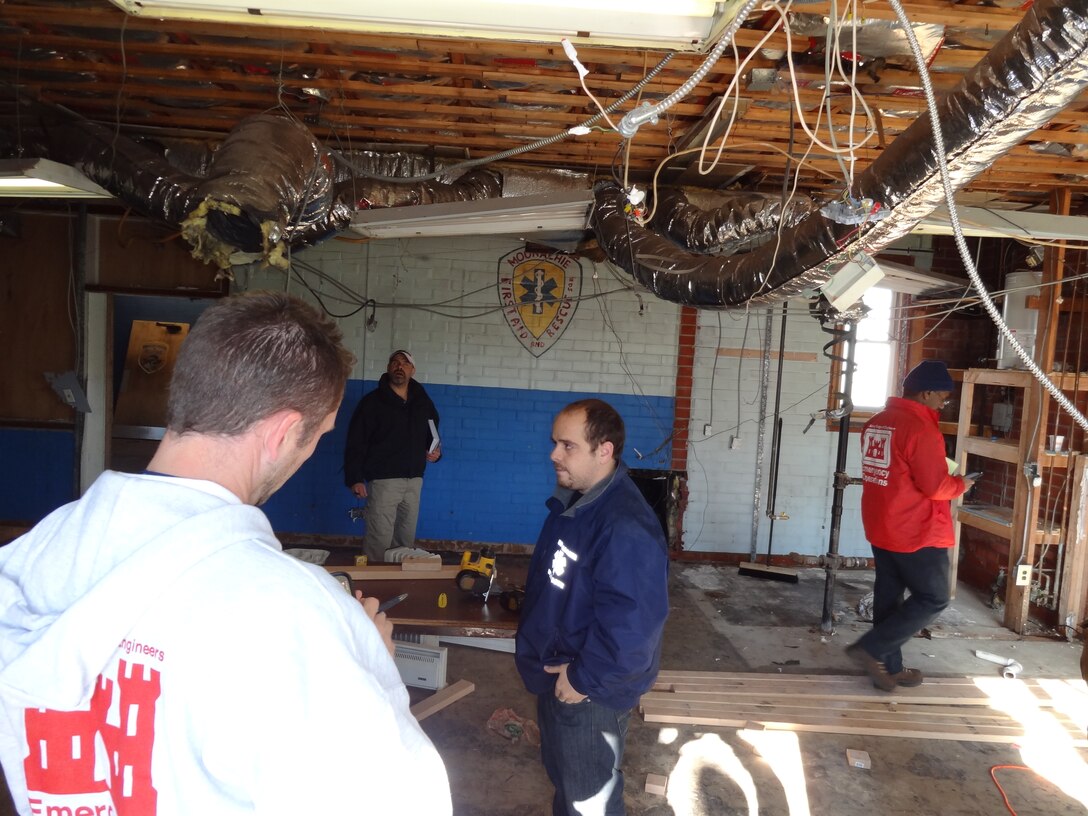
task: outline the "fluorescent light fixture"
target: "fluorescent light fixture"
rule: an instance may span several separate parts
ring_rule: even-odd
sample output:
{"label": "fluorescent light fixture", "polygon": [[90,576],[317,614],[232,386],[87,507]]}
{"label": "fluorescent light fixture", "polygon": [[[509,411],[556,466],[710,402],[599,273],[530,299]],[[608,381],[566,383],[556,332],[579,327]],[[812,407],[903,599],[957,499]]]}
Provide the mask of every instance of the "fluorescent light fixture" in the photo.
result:
{"label": "fluorescent light fixture", "polygon": [[0,197],[61,198],[75,198],[108,199],[113,197],[110,193],[70,166],[41,158],[35,159],[16,159],[0,160]]}
{"label": "fluorescent light fixture", "polygon": [[874,286],[883,279],[884,273],[874,260],[865,253],[859,252],[853,258],[837,271],[829,281],[819,289],[833,308],[841,312],[854,305],[866,291]]}
{"label": "fluorescent light fixture", "polygon": [[720,20],[737,2],[718,3],[713,0],[586,0],[409,0],[385,3],[352,0],[158,0],[110,0],[130,15],[160,18],[331,29],[463,37],[517,39],[558,42],[564,36],[576,42],[695,49],[702,45],[720,29]]}
{"label": "fluorescent light fixture", "polygon": [[350,228],[357,233],[374,239],[391,238],[441,237],[468,235],[515,235],[526,237],[536,234],[585,230],[592,193],[587,190],[460,202],[375,209],[360,211],[353,217]]}
{"label": "fluorescent light fixture", "polygon": [[[972,207],[957,207],[957,213],[964,235],[968,236],[1044,240],[1061,240],[1088,241],[1088,217],[1059,215],[1046,213]],[[946,207],[939,207],[917,224],[912,231],[918,234],[949,235],[953,234]]]}
{"label": "fluorescent light fixture", "polygon": [[913,295],[923,294],[935,290],[943,290],[956,287],[963,288],[966,284],[966,280],[926,270],[920,270],[913,267],[887,260],[882,257],[879,261],[879,267],[885,276],[876,284],[876,288],[890,289],[894,292]]}

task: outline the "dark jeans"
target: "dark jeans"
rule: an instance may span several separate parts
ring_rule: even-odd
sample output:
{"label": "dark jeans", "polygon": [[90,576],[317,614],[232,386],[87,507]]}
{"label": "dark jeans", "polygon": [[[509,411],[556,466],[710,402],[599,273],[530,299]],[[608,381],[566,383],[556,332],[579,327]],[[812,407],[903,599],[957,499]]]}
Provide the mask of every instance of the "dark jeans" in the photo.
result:
{"label": "dark jeans", "polygon": [[588,700],[575,704],[562,703],[550,692],[538,696],[538,720],[541,737],[541,753],[544,766],[555,788],[552,810],[553,816],[587,816],[592,813],[604,816],[622,816],[625,812],[623,800],[623,775],[620,769],[630,714],[629,710],[617,711]]}
{"label": "dark jeans", "polygon": [[[909,553],[899,553],[873,547],[876,575],[874,589],[873,628],[858,640],[858,644],[873,657],[883,661],[888,672],[894,674],[904,669],[901,647],[920,631],[933,622],[950,603],[949,582],[949,549],[928,547]],[[910,596],[904,601],[904,590],[909,590]]]}

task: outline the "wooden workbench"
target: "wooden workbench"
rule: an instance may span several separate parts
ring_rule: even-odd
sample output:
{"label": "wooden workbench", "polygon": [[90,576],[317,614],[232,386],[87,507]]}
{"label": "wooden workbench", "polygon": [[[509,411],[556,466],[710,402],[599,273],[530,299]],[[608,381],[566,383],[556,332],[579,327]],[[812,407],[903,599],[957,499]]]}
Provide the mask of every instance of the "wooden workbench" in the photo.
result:
{"label": "wooden workbench", "polygon": [[[501,608],[497,590],[486,603],[460,590],[453,581],[460,568],[455,565],[443,565],[440,570],[420,570],[402,569],[398,566],[372,566],[363,568],[325,564],[327,570],[345,572],[352,576],[354,586],[368,596],[374,596],[383,601],[401,593],[408,593],[408,598],[387,612],[390,621],[399,629],[425,634],[468,637],[489,637],[512,638],[516,632],[519,616]],[[501,563],[496,588],[523,584],[525,575],[504,571]],[[446,607],[439,607],[439,596],[444,593],[446,597]]]}

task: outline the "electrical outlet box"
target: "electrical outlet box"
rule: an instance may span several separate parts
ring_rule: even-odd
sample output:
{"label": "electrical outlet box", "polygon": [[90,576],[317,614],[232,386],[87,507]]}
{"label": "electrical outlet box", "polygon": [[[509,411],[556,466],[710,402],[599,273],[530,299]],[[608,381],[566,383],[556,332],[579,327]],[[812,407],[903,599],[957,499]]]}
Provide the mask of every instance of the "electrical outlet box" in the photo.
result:
{"label": "electrical outlet box", "polygon": [[730,449],[736,449],[740,448],[741,444],[741,438],[738,436],[732,436],[730,439]]}
{"label": "electrical outlet box", "polygon": [[1013,405],[1008,403],[995,403],[992,407],[991,425],[994,430],[1005,433],[1009,432],[1012,426],[1013,416]]}
{"label": "electrical outlet box", "polygon": [[712,424],[708,422],[704,424],[703,429],[703,436],[707,436],[711,435],[712,431]]}
{"label": "electrical outlet box", "polygon": [[1025,564],[1017,566],[1016,579],[1015,583],[1018,586],[1027,586],[1031,584],[1032,570],[1031,565]]}

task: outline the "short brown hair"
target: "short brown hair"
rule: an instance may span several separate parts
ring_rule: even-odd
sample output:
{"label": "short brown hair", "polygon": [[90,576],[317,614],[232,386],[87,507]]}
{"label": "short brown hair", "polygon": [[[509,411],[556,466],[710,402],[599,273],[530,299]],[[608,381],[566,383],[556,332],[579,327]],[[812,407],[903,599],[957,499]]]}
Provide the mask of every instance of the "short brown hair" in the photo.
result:
{"label": "short brown hair", "polygon": [[225,298],[205,310],[182,345],[172,376],[167,411],[167,426],[171,432],[231,436],[242,434],[255,423],[281,410],[296,410],[303,416],[303,437],[310,439],[326,416],[339,405],[355,358],[342,344],[342,333],[333,321],[300,299],[278,292],[253,292]]}
{"label": "short brown hair", "polygon": [[586,417],[585,424],[585,436],[593,451],[605,441],[613,443],[613,459],[618,462],[621,457],[625,442],[625,427],[621,416],[611,405],[599,399],[591,398],[577,401],[566,406],[561,412],[563,414],[584,411]]}

